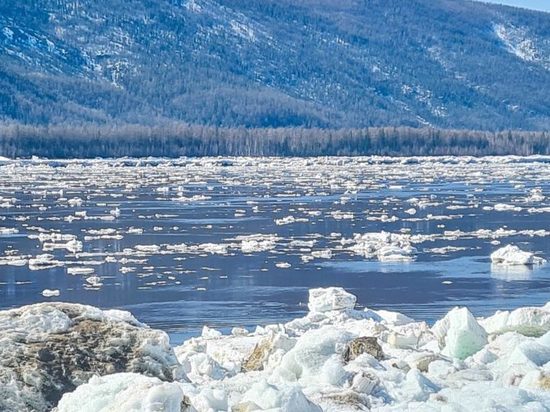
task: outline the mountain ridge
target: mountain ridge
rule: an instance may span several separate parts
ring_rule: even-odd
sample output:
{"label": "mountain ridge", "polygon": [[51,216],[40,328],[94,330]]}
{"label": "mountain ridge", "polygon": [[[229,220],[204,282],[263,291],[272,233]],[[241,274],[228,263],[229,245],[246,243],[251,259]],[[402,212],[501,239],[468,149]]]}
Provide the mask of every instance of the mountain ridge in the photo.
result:
{"label": "mountain ridge", "polygon": [[139,1],[43,0],[0,6],[0,120],[28,124],[106,124],[113,123],[156,124],[172,121],[227,127],[320,127],[425,126],[487,130],[519,129],[530,130],[550,130],[550,13],[461,0],[415,0],[405,3],[400,0],[282,0],[237,0]]}

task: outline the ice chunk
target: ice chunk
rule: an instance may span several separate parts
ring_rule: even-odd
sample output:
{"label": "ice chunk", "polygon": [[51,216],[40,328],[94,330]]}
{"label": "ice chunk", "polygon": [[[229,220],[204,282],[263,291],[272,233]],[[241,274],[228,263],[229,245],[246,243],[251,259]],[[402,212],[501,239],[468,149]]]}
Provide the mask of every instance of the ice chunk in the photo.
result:
{"label": "ice chunk", "polygon": [[520,207],[508,204],[504,204],[500,203],[494,206],[494,210],[497,211],[520,211],[523,209]]}
{"label": "ice chunk", "polygon": [[45,297],[53,297],[60,296],[60,291],[58,290],[45,289],[40,293]]}
{"label": "ice chunk", "polygon": [[432,331],[439,341],[444,355],[460,359],[464,359],[474,354],[484,347],[487,343],[487,333],[483,327],[479,324],[471,313],[467,308],[454,308],[442,319],[437,322],[432,329]]}
{"label": "ice chunk", "polygon": [[544,201],[546,197],[543,193],[541,188],[535,188],[531,190],[530,189],[529,196],[525,198],[526,203],[527,202],[540,202]]}
{"label": "ice chunk", "polygon": [[193,411],[189,408],[183,410],[181,405],[189,402],[185,400],[184,394],[178,383],[162,382],[159,378],[148,377],[134,373],[119,373],[101,377],[95,376],[91,378],[89,382],[80,386],[74,391],[63,395],[57,407],[57,412],[86,412],[123,411],[155,412],[159,411],[170,412]]}
{"label": "ice chunk", "polygon": [[332,287],[330,288],[323,288],[311,289],[309,292],[309,298],[308,307],[311,312],[317,312],[342,311],[352,309],[354,308],[356,301],[356,297],[353,295],[347,292],[342,288],[336,287]]}
{"label": "ice chunk", "polygon": [[28,260],[28,265],[30,270],[40,270],[54,267],[63,265],[63,263],[57,260],[55,260],[53,255],[49,254],[40,254],[35,257]]}
{"label": "ice chunk", "polygon": [[268,384],[266,380],[262,380],[251,387],[244,395],[240,403],[258,406],[249,410],[268,410],[289,411],[312,412],[322,412],[321,408],[309,401],[300,389],[296,387],[285,387],[280,389],[273,385]]}
{"label": "ice chunk", "polygon": [[545,260],[539,257],[536,257],[533,253],[520,250],[518,246],[512,245],[508,245],[492,253],[490,257],[492,262],[495,264],[504,265],[530,265],[541,264],[545,263]]}
{"label": "ice chunk", "polygon": [[426,403],[421,405],[411,404],[404,410],[439,411],[482,411],[539,412],[548,411],[547,407],[550,397],[542,392],[533,392],[511,387],[504,387],[496,385],[492,382],[468,382],[463,386],[456,388],[445,388],[436,395],[431,397]]}
{"label": "ice chunk", "polygon": [[205,325],[202,330],[201,336],[207,338],[212,339],[217,338],[222,336],[222,333],[216,330]]}
{"label": "ice chunk", "polygon": [[383,310],[379,310],[374,312],[379,315],[383,321],[396,326],[404,325],[409,324],[415,321],[411,318],[398,312],[395,312]]}
{"label": "ice chunk", "polygon": [[296,219],[295,217],[290,215],[279,219],[275,219],[276,226],[277,225],[285,225],[293,223],[297,220]]}
{"label": "ice chunk", "polygon": [[515,331],[522,334],[530,336],[539,336],[550,330],[550,305],[541,308],[531,307],[519,308],[511,312],[507,311],[499,311],[492,316],[485,318],[479,322],[489,334],[501,334],[510,331]]}
{"label": "ice chunk", "polygon": [[65,243],[51,243],[47,242],[43,243],[43,251],[52,251],[56,249],[65,249],[72,253],[76,253],[82,251],[83,247],[83,243],[75,239],[73,239]]}
{"label": "ice chunk", "polygon": [[387,342],[392,346],[396,348],[414,348],[418,345],[419,337],[412,334],[408,335],[403,335],[395,332],[391,332],[389,336]]}
{"label": "ice chunk", "polygon": [[[163,332],[150,329],[141,325],[127,312],[117,311],[105,311],[89,306],[61,303],[43,303],[6,311],[0,311],[0,330],[2,335],[0,349],[0,411],[34,410],[39,411],[51,410],[63,394],[86,382],[94,375],[105,375],[117,372],[138,372],[167,381],[186,378],[169,343],[168,336]],[[11,389],[4,391],[4,383],[9,383]]]}
{"label": "ice chunk", "polygon": [[316,330],[312,330],[305,333],[300,337],[293,348],[284,355],[280,364],[276,369],[274,375],[279,376],[285,381],[294,382],[298,381],[308,385],[314,383],[334,385],[340,385],[347,379],[347,373],[343,367],[341,356],[336,353],[337,347],[342,347],[354,337],[350,333],[342,329],[328,326]]}
{"label": "ice chunk", "polygon": [[137,245],[134,247],[136,251],[140,252],[149,253],[158,253],[160,250],[160,246],[158,245]]}
{"label": "ice chunk", "polygon": [[[199,412],[208,411],[225,411],[229,410],[228,405],[227,395],[224,390],[218,389],[212,389],[207,387],[207,388],[202,389],[200,393],[196,396],[192,396],[192,404]],[[191,412],[192,408],[188,411]]]}
{"label": "ice chunk", "polygon": [[73,198],[68,200],[68,202],[69,206],[74,207],[78,207],[82,205],[83,204],[83,200],[81,198],[75,197]]}
{"label": "ice chunk", "polygon": [[234,239],[241,242],[241,251],[246,254],[250,253],[259,252],[263,252],[271,250],[275,248],[279,239],[280,238],[274,235],[254,234],[256,235],[239,236]]}
{"label": "ice chunk", "polygon": [[68,267],[67,269],[67,273],[71,275],[89,275],[94,273],[94,269],[93,268],[85,267]]}
{"label": "ice chunk", "polygon": [[331,259],[332,257],[332,250],[328,249],[324,249],[324,250],[313,251],[311,252],[311,256],[314,258]]}
{"label": "ice chunk", "polygon": [[440,388],[432,382],[423,374],[417,369],[411,369],[407,374],[404,383],[396,393],[396,397],[402,402],[421,401],[425,401],[429,398],[430,394],[438,392]]}
{"label": "ice chunk", "polygon": [[362,235],[357,234],[350,242],[355,243],[350,249],[355,253],[363,256],[369,259],[376,258],[380,261],[384,262],[407,261],[414,260],[417,250],[411,244],[412,239],[410,235],[395,233],[379,232],[381,233],[366,233]]}

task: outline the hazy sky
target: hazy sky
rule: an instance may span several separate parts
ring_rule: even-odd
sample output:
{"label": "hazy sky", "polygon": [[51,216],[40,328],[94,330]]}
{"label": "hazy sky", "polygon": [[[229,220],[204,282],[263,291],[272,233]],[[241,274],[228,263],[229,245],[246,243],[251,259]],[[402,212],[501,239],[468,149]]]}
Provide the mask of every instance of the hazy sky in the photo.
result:
{"label": "hazy sky", "polygon": [[550,12],[550,0],[482,0],[488,2],[504,4],[514,6],[527,8],[545,11]]}

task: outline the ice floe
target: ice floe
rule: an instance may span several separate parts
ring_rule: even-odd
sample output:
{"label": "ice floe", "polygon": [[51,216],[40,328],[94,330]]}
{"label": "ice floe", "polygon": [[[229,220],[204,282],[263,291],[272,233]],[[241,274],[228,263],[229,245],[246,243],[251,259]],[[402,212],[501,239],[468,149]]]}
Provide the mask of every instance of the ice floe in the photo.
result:
{"label": "ice floe", "polygon": [[45,297],[56,297],[60,295],[60,291],[56,289],[54,290],[49,289],[45,289],[40,293]]}
{"label": "ice floe", "polygon": [[365,257],[369,259],[377,259],[382,262],[405,261],[413,261],[417,252],[416,248],[411,245],[411,235],[381,232],[379,233],[356,234],[352,241],[355,244],[349,248],[357,254]]}
{"label": "ice floe", "polygon": [[[97,266],[139,257],[143,260],[121,269],[140,273],[143,265],[162,259],[175,268],[188,258],[248,255],[251,261],[261,252],[298,254],[299,261],[288,261],[294,266],[316,265],[315,259],[340,259],[351,254],[385,263],[419,261],[428,253],[450,256],[466,250],[480,250],[480,245],[464,247],[465,242],[489,239],[494,245],[550,236],[548,228],[526,229],[511,221],[499,228],[479,218],[496,210],[505,218],[509,215],[528,217],[537,224],[548,210],[547,179],[549,164],[547,157],[515,157],[477,158],[444,156],[436,157],[395,159],[388,157],[321,158],[310,159],[234,158],[223,168],[218,158],[189,159],[148,159],[51,161],[44,159],[10,161],[1,165],[0,203],[17,210],[17,214],[1,216],[0,234],[21,251],[21,259],[0,257],[0,265],[18,266],[29,264],[32,271],[64,266],[88,265],[82,252],[101,249],[105,255],[96,260]],[[25,236],[38,242],[43,254],[52,253],[50,260],[38,255],[32,242],[25,243]],[[151,210],[141,209],[140,202],[151,202]],[[206,215],[195,222],[197,208]],[[408,197],[398,196],[396,188],[402,188]],[[313,228],[318,228],[314,238],[308,232]],[[437,220],[441,225],[422,225]],[[334,237],[329,231],[339,231],[341,235]],[[353,234],[362,230],[368,231],[367,235]],[[471,230],[461,230],[475,222]],[[150,238],[161,235],[159,242]],[[102,266],[97,272],[111,269]]]}
{"label": "ice floe", "polygon": [[243,254],[244,253],[265,252],[274,249],[281,238],[275,235],[269,235],[257,234],[255,235],[245,235],[239,236],[234,240],[240,243],[240,248]]}
{"label": "ice floe", "polygon": [[530,252],[522,251],[518,246],[514,245],[508,245],[492,253],[490,257],[493,263],[499,265],[506,265],[510,266],[517,265],[538,265],[543,264],[547,261],[540,257],[535,256],[534,254]]}

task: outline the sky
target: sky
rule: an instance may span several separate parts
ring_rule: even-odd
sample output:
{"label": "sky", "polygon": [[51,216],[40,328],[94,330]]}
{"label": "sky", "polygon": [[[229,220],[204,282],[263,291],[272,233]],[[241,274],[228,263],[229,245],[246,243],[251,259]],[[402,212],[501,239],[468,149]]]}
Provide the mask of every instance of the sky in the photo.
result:
{"label": "sky", "polygon": [[482,0],[487,2],[504,4],[512,6],[520,7],[550,12],[550,0]]}

